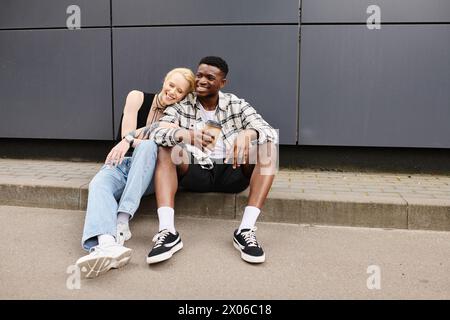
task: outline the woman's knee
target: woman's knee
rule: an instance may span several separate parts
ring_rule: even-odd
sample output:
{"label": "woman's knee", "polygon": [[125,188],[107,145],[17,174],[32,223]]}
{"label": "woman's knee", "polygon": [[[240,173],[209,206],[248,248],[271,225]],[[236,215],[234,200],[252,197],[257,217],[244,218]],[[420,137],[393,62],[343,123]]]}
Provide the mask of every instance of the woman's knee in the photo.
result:
{"label": "woman's knee", "polygon": [[104,182],[101,178],[96,175],[90,182],[88,187],[89,193],[95,192],[98,191],[105,189],[106,186]]}
{"label": "woman's knee", "polygon": [[113,191],[112,189],[114,188],[111,181],[111,177],[109,173],[106,172],[106,170],[114,170],[112,169],[106,169],[104,168],[98,172],[90,182],[88,188],[89,188],[89,192],[104,191]]}
{"label": "woman's knee", "polygon": [[158,145],[152,140],[143,140],[136,148],[135,152],[136,151],[142,152],[147,154],[150,153],[156,155],[158,151]]}

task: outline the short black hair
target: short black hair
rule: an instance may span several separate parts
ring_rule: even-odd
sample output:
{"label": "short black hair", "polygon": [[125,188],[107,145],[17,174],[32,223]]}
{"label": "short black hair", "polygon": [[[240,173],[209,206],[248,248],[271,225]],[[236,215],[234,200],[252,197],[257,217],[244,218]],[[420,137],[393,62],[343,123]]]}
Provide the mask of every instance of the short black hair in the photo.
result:
{"label": "short black hair", "polygon": [[220,57],[214,56],[208,56],[201,59],[198,65],[205,64],[216,67],[222,71],[224,75],[224,77],[226,77],[228,73],[228,65],[225,60]]}

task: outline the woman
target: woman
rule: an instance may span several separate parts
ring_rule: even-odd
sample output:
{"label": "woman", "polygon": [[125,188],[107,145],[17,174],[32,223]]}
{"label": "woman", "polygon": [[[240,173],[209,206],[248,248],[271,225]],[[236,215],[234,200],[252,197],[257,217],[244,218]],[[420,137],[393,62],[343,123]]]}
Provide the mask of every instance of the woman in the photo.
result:
{"label": "woman", "polygon": [[[123,245],[125,241],[131,238],[128,222],[133,216],[139,206],[141,197],[153,192],[153,175],[156,163],[157,153],[157,146],[154,141],[138,139],[142,135],[136,133],[136,128],[148,127],[162,116],[165,107],[180,101],[195,89],[195,77],[191,70],[184,68],[177,68],[172,70],[166,75],[161,92],[154,94],[149,94],[134,90],[128,94],[122,118],[121,140],[111,151],[108,155],[104,165],[89,184],[89,192],[86,216],[82,240],[82,247],[91,253],[82,257],[76,262],[84,276],[89,278],[98,276],[112,268],[118,268],[128,263],[131,257],[132,250]],[[130,158],[129,150],[131,146],[135,149]]]}

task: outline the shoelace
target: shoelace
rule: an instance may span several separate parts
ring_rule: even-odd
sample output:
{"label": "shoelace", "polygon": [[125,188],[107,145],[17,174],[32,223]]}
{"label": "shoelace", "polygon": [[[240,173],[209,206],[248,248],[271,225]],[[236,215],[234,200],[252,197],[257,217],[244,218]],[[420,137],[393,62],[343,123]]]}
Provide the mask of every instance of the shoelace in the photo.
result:
{"label": "shoelace", "polygon": [[257,247],[258,245],[255,232],[257,229],[257,227],[254,227],[248,231],[244,232],[241,233],[248,246],[253,246]]}
{"label": "shoelace", "polygon": [[153,237],[152,241],[155,242],[154,248],[161,246],[163,243],[165,239],[169,234],[169,231],[166,229],[163,230],[159,232]]}

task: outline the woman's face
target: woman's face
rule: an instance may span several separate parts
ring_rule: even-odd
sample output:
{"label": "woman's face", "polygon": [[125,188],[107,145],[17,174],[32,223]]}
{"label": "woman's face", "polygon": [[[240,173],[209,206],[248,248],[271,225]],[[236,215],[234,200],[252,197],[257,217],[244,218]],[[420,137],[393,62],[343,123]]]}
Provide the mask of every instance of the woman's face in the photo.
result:
{"label": "woman's face", "polygon": [[180,101],[185,97],[188,92],[189,88],[189,82],[179,73],[174,73],[164,82],[163,87],[161,93],[161,101],[165,106],[170,105],[176,103]]}

